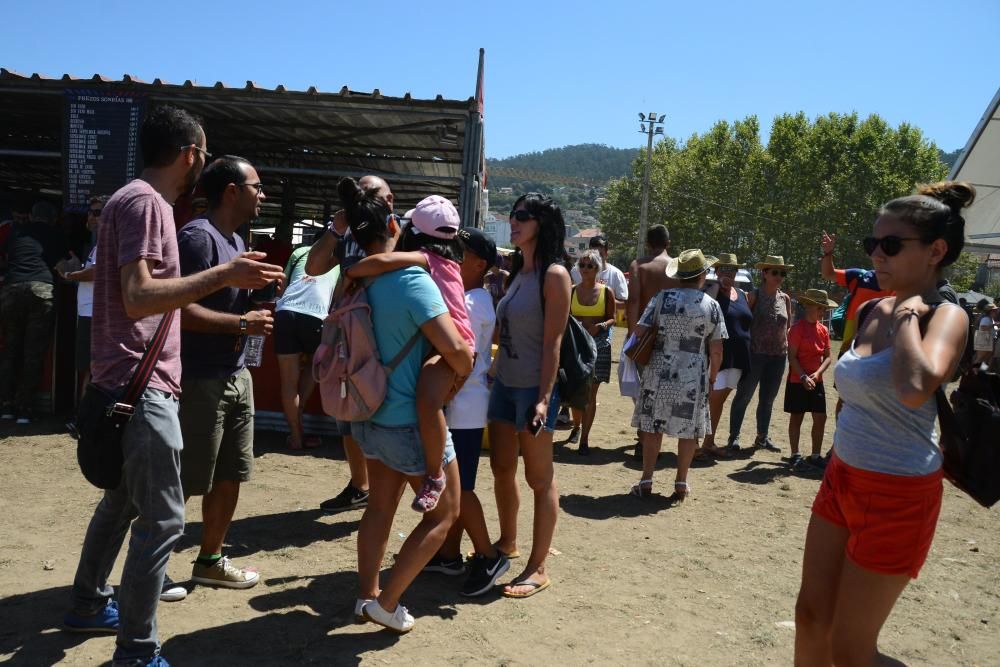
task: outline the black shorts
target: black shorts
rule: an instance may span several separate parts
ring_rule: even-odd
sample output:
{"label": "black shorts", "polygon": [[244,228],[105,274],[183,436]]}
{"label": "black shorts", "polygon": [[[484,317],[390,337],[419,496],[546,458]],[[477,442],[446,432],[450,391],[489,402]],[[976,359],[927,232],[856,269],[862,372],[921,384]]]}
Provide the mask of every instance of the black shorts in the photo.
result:
{"label": "black shorts", "polygon": [[90,368],[91,352],[91,327],[92,317],[78,316],[76,326],[75,351],[75,369],[81,374],[89,372]]}
{"label": "black shorts", "polygon": [[282,310],[275,314],[274,328],[275,354],[282,355],[301,354],[312,355],[320,343],[323,322],[322,318],[286,310]]}
{"label": "black shorts", "polygon": [[793,414],[800,413],[820,413],[825,415],[827,411],[824,383],[818,383],[813,390],[806,390],[802,383],[786,382],[784,401],[784,412]]}

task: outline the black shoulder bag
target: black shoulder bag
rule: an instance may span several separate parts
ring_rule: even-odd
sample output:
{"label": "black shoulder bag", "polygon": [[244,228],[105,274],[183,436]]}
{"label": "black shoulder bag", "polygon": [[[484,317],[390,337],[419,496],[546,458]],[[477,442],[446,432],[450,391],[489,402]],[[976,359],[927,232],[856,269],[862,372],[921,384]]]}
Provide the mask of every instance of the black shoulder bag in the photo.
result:
{"label": "black shoulder bag", "polygon": [[117,488],[121,482],[124,459],[122,440],[124,429],[136,411],[136,406],[147,386],[166,341],[175,311],[171,310],[164,314],[137,367],[120,397],[91,383],[87,386],[79,406],[76,424],[78,432],[77,457],[81,472],[90,483],[99,488],[109,490]]}

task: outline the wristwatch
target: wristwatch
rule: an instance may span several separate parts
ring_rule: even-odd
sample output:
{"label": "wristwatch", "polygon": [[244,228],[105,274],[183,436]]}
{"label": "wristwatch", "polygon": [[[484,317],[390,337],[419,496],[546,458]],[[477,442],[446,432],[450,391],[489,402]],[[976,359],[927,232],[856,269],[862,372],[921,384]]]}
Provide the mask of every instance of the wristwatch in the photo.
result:
{"label": "wristwatch", "polygon": [[248,328],[248,322],[246,317],[241,317],[239,321],[239,329],[241,335],[246,335]]}
{"label": "wristwatch", "polygon": [[809,377],[809,375],[805,373],[802,373],[800,376],[800,381],[803,382]]}

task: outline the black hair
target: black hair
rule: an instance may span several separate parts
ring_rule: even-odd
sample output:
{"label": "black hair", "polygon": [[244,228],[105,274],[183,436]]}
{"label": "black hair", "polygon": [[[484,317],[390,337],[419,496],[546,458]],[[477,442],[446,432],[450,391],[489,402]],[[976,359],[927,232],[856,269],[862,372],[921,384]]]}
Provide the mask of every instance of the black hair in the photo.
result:
{"label": "black hair", "polygon": [[412,223],[407,223],[402,230],[396,248],[406,252],[417,251],[422,249],[446,259],[461,263],[464,258],[464,249],[457,236],[449,240],[436,238],[419,232],[415,229]]}
{"label": "black hair", "polygon": [[144,120],[140,133],[140,147],[145,167],[165,167],[170,165],[179,154],[181,147],[199,144],[204,135],[200,119],[188,111],[169,105],[161,105],[152,110]]}
{"label": "black hair", "polygon": [[976,189],[967,182],[943,181],[919,186],[916,194],[895,199],[883,205],[879,211],[879,215],[889,215],[900,219],[916,228],[923,242],[930,243],[938,239],[945,239],[948,249],[939,265],[939,269],[950,265],[958,258],[964,246],[964,233],[965,221],[961,214],[962,209],[971,205],[975,199]]}
{"label": "black hair", "polygon": [[[548,196],[533,192],[521,196],[512,204],[511,214],[521,205],[538,220],[538,233],[534,255],[535,271],[542,278],[549,266],[554,263],[562,263],[567,254],[564,246],[565,234],[565,223],[559,205]],[[508,282],[510,284],[524,265],[524,259],[521,250],[517,249],[513,257]],[[540,278],[540,286],[545,283]]]}
{"label": "black hair", "polygon": [[652,249],[666,249],[670,242],[669,232],[666,226],[659,224],[654,224],[647,230],[646,239],[647,245]]}
{"label": "black hair", "polygon": [[216,208],[221,202],[224,194],[229,184],[241,185],[246,182],[246,176],[244,166],[252,167],[249,161],[244,158],[233,155],[224,155],[214,160],[205,168],[200,177],[200,188],[207,200],[210,208]]}
{"label": "black hair", "polygon": [[361,188],[353,178],[345,177],[338,182],[337,190],[353,237],[360,246],[365,249],[374,242],[388,240],[388,225],[386,219],[392,211],[385,200]]}

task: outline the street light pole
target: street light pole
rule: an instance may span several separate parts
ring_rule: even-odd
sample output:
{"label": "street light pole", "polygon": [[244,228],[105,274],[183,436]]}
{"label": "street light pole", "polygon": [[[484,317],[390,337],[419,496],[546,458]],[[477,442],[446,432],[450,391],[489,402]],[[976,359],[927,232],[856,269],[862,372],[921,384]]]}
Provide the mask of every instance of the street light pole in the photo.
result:
{"label": "street light pole", "polygon": [[651,165],[654,134],[663,135],[663,121],[666,115],[657,116],[655,112],[650,112],[647,119],[645,114],[639,113],[641,124],[640,132],[648,134],[647,156],[642,189],[640,216],[640,224],[637,242],[637,258],[643,257],[646,236]]}

